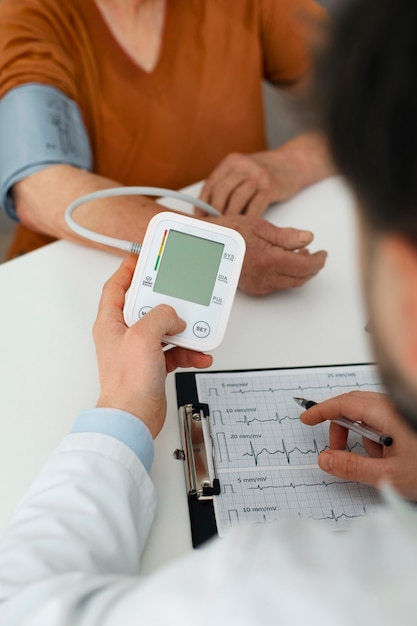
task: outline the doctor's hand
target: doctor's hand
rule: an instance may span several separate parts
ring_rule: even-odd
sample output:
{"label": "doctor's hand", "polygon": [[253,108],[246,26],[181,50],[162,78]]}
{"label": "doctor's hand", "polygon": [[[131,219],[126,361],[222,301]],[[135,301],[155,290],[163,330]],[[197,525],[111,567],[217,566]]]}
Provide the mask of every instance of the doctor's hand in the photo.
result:
{"label": "doctor's hand", "polygon": [[216,222],[224,226],[237,230],[244,237],[246,244],[246,253],[239,284],[241,290],[253,296],[266,295],[275,291],[300,286],[316,275],[323,267],[328,253],[322,251],[311,253],[305,247],[312,242],[314,236],[311,232],[298,230],[291,228],[279,228],[260,218],[241,215],[227,215],[218,218],[209,217],[210,221]]}
{"label": "doctor's hand", "polygon": [[332,475],[376,487],[383,481],[387,482],[405,498],[417,501],[417,434],[409,428],[398,414],[388,396],[380,393],[353,391],[321,402],[301,414],[300,419],[304,424],[313,425],[343,416],[355,421],[359,420],[381,432],[392,436],[394,442],[389,448],[364,438],[363,442],[369,457],[359,455],[345,450],[348,432],[344,427],[330,423],[330,450],[323,451],[318,458],[320,468]]}
{"label": "doctor's hand", "polygon": [[177,347],[163,351],[162,339],[163,335],[173,335],[185,329],[185,322],[179,318],[173,308],[166,305],[157,306],[132,326],[127,328],[123,316],[125,294],[130,285],[137,259],[134,255],[130,255],[104,286],[93,333],[97,354],[101,393],[97,406],[124,410],[138,417],[149,429],[154,439],[158,435],[165,421],[166,411],[165,383],[167,374],[179,367],[190,367],[203,368],[211,366],[212,356]]}

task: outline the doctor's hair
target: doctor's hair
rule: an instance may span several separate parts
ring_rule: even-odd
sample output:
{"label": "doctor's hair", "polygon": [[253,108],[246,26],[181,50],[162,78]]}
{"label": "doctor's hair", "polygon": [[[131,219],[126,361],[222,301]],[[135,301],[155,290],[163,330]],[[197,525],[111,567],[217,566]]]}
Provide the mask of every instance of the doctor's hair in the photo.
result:
{"label": "doctor's hair", "polygon": [[335,163],[352,187],[359,201],[366,221],[377,232],[394,231],[408,236],[417,243],[417,0],[347,0],[326,31],[316,62],[312,91],[313,105],[319,127],[326,134]]}

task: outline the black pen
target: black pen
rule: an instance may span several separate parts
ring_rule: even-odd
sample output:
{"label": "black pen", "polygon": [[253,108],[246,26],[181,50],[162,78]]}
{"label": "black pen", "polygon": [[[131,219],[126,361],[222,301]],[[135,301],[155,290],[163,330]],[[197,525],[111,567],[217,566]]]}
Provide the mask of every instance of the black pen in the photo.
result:
{"label": "black pen", "polygon": [[[387,447],[392,446],[393,440],[391,436],[381,433],[374,429],[357,421],[353,421],[344,417],[331,420],[331,421],[364,437]],[[307,400],[303,398],[294,397],[293,399],[302,407],[305,409],[309,409],[317,404],[317,402],[311,400]]]}

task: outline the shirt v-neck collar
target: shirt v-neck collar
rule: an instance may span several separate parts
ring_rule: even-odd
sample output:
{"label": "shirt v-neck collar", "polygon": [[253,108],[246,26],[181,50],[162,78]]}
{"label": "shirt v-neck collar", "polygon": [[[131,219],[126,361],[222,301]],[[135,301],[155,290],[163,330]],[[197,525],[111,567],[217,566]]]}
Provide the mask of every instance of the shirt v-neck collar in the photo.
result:
{"label": "shirt v-neck collar", "polygon": [[91,29],[93,40],[105,42],[105,58],[103,62],[112,64],[122,79],[135,82],[140,81],[143,88],[153,91],[162,91],[165,83],[160,78],[171,68],[174,59],[178,33],[181,25],[177,23],[180,13],[176,9],[176,1],[167,0],[161,45],[158,60],[153,70],[149,72],[136,63],[128,53],[122,48],[110,29],[95,3],[91,0],[88,4],[90,5],[89,25]]}

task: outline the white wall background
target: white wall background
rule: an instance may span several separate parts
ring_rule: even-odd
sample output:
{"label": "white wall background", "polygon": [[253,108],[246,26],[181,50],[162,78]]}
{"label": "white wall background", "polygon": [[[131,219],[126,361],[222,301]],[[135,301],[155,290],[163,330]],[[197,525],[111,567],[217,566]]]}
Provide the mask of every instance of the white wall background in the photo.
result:
{"label": "white wall background", "polygon": [[[291,111],[292,107],[291,96],[279,92],[268,84],[264,84],[264,91],[266,118],[266,127],[268,140],[270,147],[276,147],[288,140],[299,132],[300,126]],[[327,8],[330,14],[338,7],[340,7],[343,0],[318,0],[319,4]]]}

